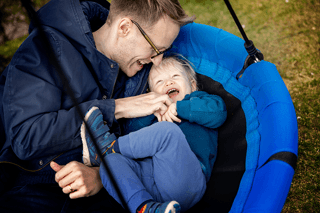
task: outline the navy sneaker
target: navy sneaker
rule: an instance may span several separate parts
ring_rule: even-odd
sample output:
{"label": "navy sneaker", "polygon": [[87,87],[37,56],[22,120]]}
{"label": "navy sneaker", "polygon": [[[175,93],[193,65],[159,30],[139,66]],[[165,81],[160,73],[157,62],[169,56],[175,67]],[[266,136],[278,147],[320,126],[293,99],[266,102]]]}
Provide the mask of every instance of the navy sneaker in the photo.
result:
{"label": "navy sneaker", "polygon": [[[110,133],[108,125],[105,125],[102,114],[98,107],[93,107],[85,114],[85,120],[93,135],[94,139],[98,146],[103,157],[107,154],[107,152],[113,144],[117,139],[115,135]],[[100,166],[101,160],[96,150],[92,140],[87,130],[84,121],[80,130],[83,146],[83,163],[88,166]]]}
{"label": "navy sneaker", "polygon": [[163,203],[151,202],[153,201],[146,203],[141,209],[136,212],[141,213],[180,213],[181,208],[179,203],[175,201],[171,201]]}

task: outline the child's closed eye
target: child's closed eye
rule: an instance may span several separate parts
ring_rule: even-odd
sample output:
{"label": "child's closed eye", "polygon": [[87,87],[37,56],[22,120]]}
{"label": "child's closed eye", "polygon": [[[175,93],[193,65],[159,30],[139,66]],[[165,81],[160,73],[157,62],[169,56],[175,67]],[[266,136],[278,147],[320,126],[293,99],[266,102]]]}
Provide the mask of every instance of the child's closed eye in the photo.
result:
{"label": "child's closed eye", "polygon": [[159,84],[163,82],[163,80],[159,80],[155,83],[158,84]]}

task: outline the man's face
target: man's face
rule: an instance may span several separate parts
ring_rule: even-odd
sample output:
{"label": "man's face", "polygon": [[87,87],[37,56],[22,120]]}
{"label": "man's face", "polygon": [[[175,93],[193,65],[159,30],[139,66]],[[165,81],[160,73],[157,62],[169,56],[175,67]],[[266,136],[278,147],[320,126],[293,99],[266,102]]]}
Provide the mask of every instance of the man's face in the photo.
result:
{"label": "man's face", "polygon": [[[147,64],[151,62],[155,65],[159,65],[162,60],[163,55],[161,55],[151,58],[152,56],[156,55],[156,52],[141,33],[136,25],[132,24],[132,30],[134,38],[126,40],[119,53],[117,62],[124,73],[129,77],[133,76],[142,69],[144,64]],[[165,16],[158,21],[153,27],[152,30],[144,30],[145,32],[154,44],[159,51],[163,51],[170,47],[173,42],[179,33],[180,27],[179,25],[175,23],[169,18]]]}
{"label": "man's face", "polygon": [[149,82],[150,90],[157,93],[162,95],[167,94],[173,101],[175,103],[184,99],[185,95],[189,94],[194,91],[193,87],[189,80],[185,71],[183,71],[183,67],[179,64],[173,64],[171,63],[165,66],[155,67],[153,66],[150,72],[149,77]]}

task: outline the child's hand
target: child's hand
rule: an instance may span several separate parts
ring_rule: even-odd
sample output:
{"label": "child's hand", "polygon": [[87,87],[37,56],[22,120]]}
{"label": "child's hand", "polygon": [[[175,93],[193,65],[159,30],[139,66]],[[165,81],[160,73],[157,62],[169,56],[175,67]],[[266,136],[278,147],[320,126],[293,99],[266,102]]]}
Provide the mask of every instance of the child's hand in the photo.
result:
{"label": "child's hand", "polygon": [[182,121],[176,116],[178,115],[176,105],[176,103],[172,103],[168,108],[164,115],[161,116],[161,120],[159,120],[159,118],[157,115],[158,121],[165,121],[171,122],[175,121],[180,123]]}

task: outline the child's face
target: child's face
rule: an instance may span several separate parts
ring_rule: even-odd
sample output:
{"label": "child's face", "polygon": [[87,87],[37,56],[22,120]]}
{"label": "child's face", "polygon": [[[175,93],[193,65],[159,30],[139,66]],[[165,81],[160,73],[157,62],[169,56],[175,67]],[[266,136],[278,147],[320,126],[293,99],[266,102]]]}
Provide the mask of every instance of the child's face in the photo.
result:
{"label": "child's face", "polygon": [[[167,94],[173,101],[175,103],[178,101],[182,101],[186,94],[189,94],[194,91],[194,90],[189,80],[185,71],[181,71],[179,70],[183,70],[182,66],[178,64],[174,64],[176,65],[170,65],[160,68],[162,69],[152,67],[152,68],[149,75],[149,82],[150,90],[159,94]],[[179,65],[179,69],[175,68]]]}

